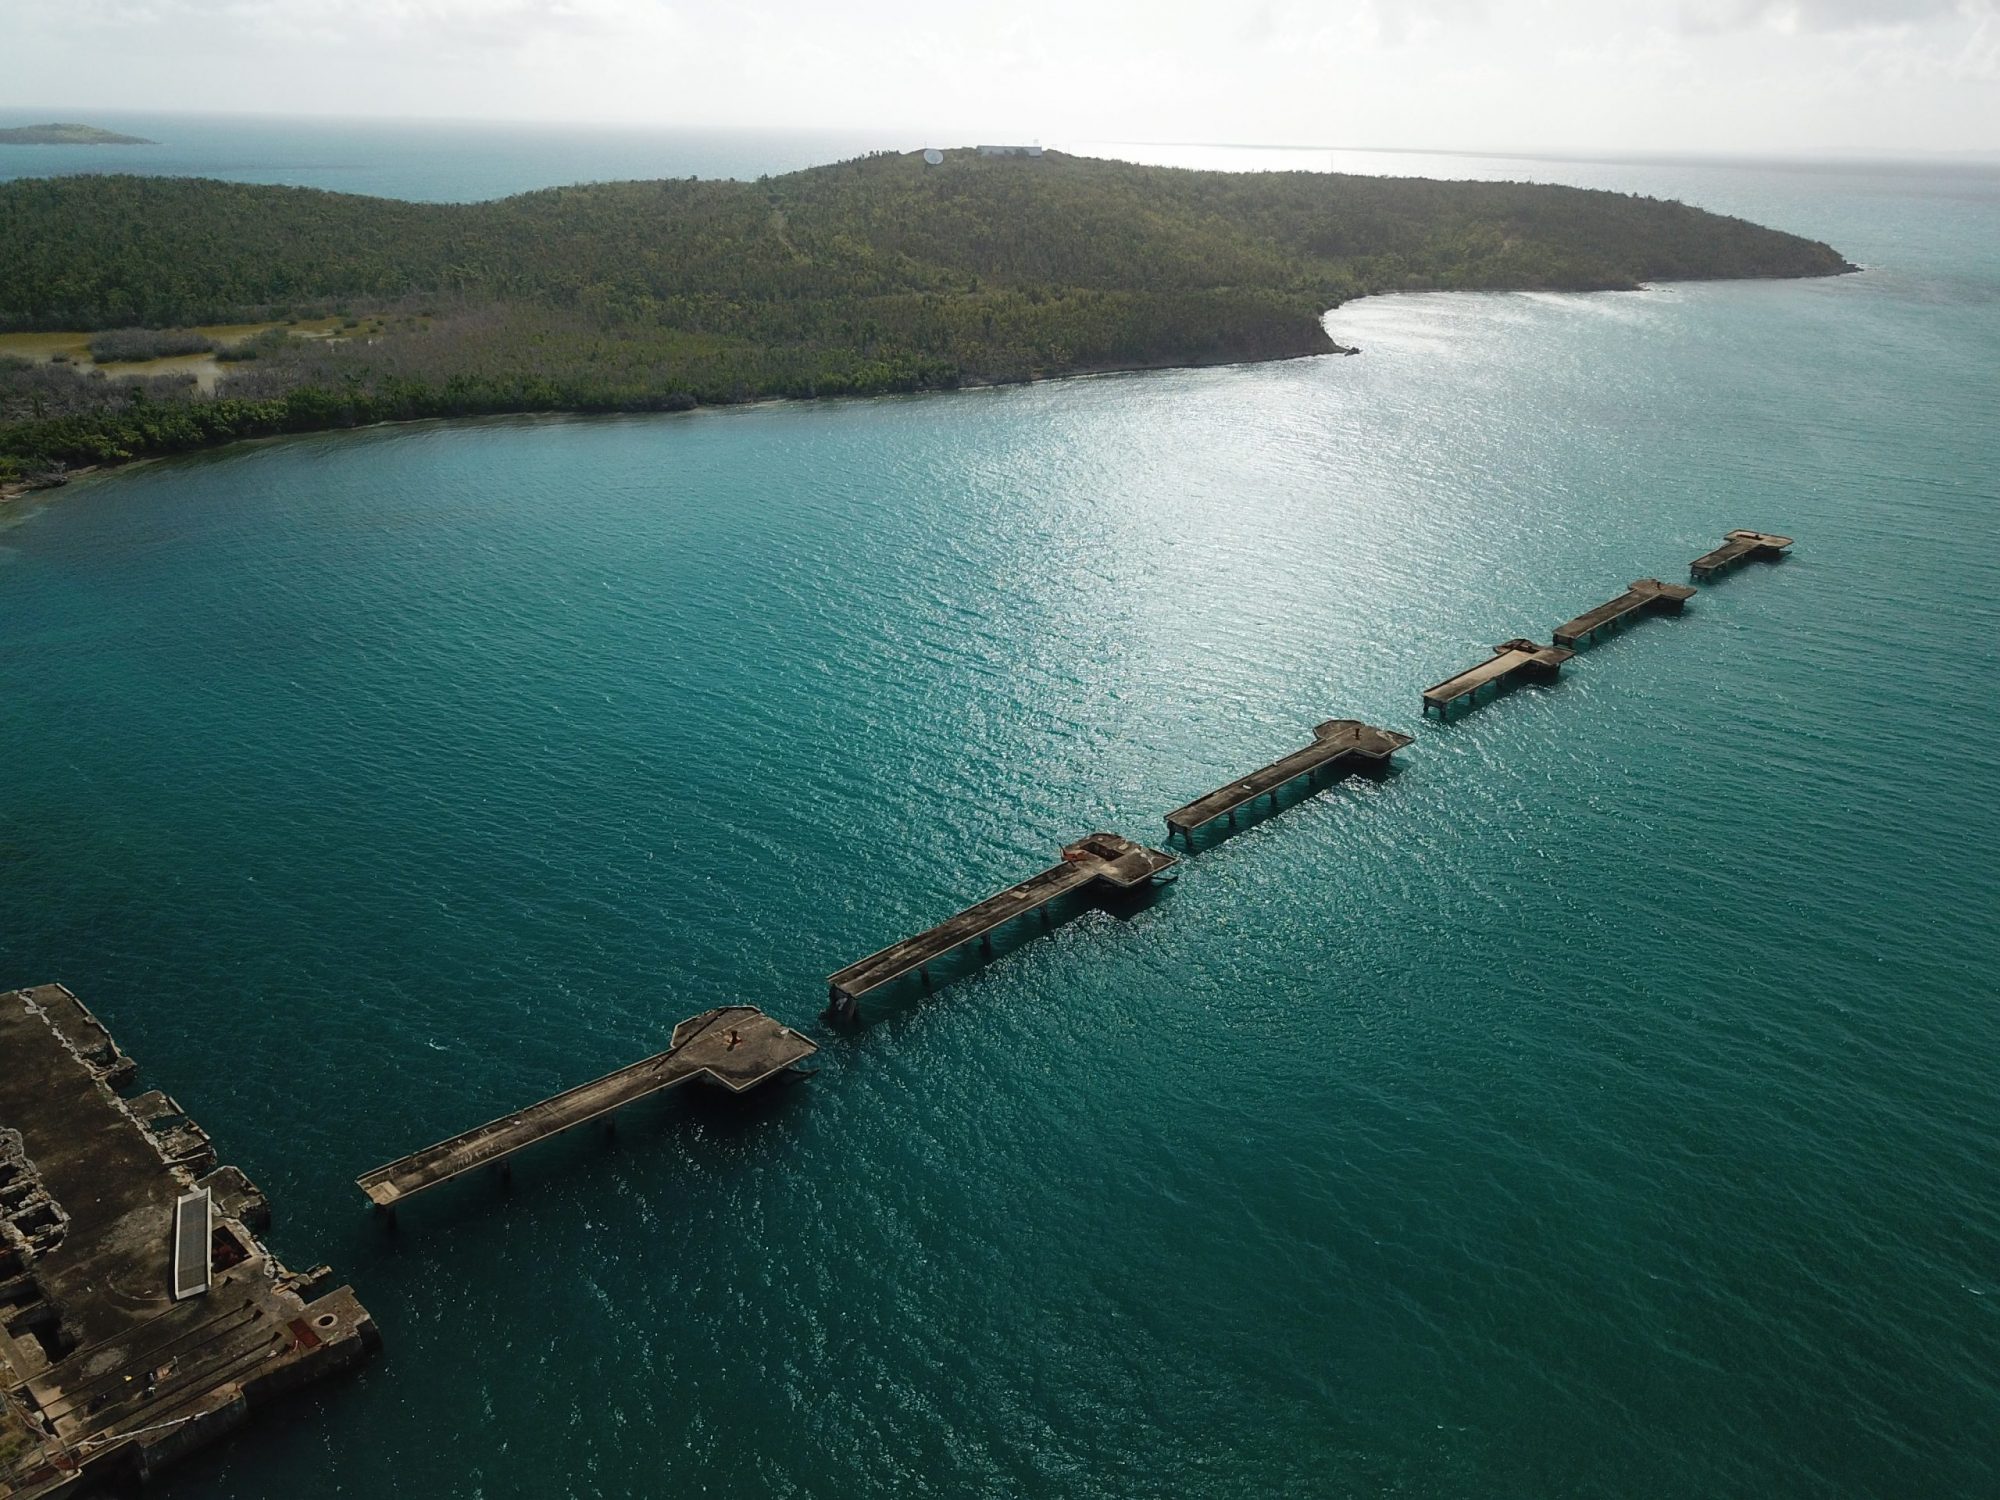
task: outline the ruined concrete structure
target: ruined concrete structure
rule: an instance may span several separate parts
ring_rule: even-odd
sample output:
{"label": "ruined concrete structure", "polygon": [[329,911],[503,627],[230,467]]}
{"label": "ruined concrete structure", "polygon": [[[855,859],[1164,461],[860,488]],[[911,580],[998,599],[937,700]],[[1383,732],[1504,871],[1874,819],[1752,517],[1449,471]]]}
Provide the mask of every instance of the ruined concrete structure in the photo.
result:
{"label": "ruined concrete structure", "polygon": [[[294,1274],[254,1234],[270,1220],[266,1200],[238,1169],[216,1165],[214,1146],[168,1095],[156,1091],[125,1097],[138,1071],[94,1015],[68,989],[50,985],[0,994],[0,1500],[65,1496],[150,1477],[164,1465],[242,1423],[252,1408],[287,1390],[361,1362],[379,1343],[373,1323],[349,1287],[321,1290],[332,1276],[325,1266]],[[206,1288],[176,1300],[174,1282],[176,1204],[197,1189],[207,1189],[203,1224],[209,1231],[207,1262],[182,1284]]]}

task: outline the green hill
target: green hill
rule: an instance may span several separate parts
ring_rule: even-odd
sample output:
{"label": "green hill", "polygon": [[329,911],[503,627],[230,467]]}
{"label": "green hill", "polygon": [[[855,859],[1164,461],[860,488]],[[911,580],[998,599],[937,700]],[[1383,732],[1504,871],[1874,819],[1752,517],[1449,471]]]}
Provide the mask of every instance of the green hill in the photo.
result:
{"label": "green hill", "polygon": [[1190,172],[1060,155],[992,159],[957,150],[933,168],[914,155],[877,155],[760,181],[668,181],[561,188],[481,204],[418,204],[287,188],[136,176],[57,177],[0,184],[0,330],[105,330],[345,313],[369,318],[366,340],[263,340],[210,401],[149,389],[141,422],[117,382],[94,381],[86,399],[42,373],[0,375],[1,456],[76,460],[190,445],[224,434],[473,411],[659,408],[754,397],[905,390],[1113,368],[1262,359],[1331,351],[1323,311],[1372,291],[1445,288],[1608,289],[1665,279],[1827,275],[1851,268],[1828,246],[1671,202],[1563,187],[1326,175]]}

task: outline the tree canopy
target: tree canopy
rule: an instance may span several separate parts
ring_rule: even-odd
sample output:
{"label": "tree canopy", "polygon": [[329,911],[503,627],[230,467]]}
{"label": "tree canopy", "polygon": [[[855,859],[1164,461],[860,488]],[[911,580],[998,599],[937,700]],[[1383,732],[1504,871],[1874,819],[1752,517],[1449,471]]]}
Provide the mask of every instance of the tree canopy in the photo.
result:
{"label": "tree canopy", "polygon": [[937,167],[911,155],[880,154],[754,182],[683,180],[568,186],[477,204],[419,204],[293,188],[142,176],[71,176],[0,183],[0,330],[125,330],[362,311],[383,316],[371,339],[274,347],[238,367],[212,399],[178,387],[139,388],[142,404],[214,408],[132,419],[132,386],[115,380],[50,409],[47,378],[0,374],[0,458],[79,460],[217,440],[217,434],[458,411],[639,408],[761,396],[900,390],[1120,367],[1267,358],[1330,351],[1322,313],[1355,295],[1406,289],[1613,289],[1653,280],[1827,275],[1851,268],[1829,246],[1674,202],[1557,186],[1290,173],[1202,173],[1062,155],[995,159],[955,150]]}

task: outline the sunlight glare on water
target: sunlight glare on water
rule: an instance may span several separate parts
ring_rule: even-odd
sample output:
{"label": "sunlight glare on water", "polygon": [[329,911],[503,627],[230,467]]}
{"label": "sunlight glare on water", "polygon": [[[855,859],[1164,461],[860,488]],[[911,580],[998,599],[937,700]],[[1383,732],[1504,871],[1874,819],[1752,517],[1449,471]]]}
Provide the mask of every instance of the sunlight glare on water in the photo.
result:
{"label": "sunlight glare on water", "polygon": [[[1996,187],[1739,170],[1712,179],[1716,205],[1827,238],[1871,271],[1827,282],[1669,287],[1631,296],[1409,296],[1342,307],[1330,325],[1363,356],[934,396],[637,418],[428,424],[250,445],[81,483],[0,531],[0,953],[7,982],[66,981],[273,1198],[279,1253],[352,1280],[386,1336],[382,1360],[190,1464],[172,1494],[1038,1494],[1837,1495],[1994,1493],[2000,1325],[1995,707],[1986,679],[2000,593],[1991,372],[2000,341]],[[441,1190],[384,1235],[351,1183],[362,1169],[659,1048],[682,1015],[739,1000],[809,1025],[829,971],[1043,866],[1064,841],[1101,826],[1157,843],[1167,809],[1293,747],[1335,715],[1416,734],[1395,777],[1343,784],[1202,850],[1158,900],[1020,944],[930,997],[898,992],[825,1044],[811,1083],[734,1108],[664,1100],[522,1158],[509,1196],[481,1177]],[[1797,536],[1791,561],[1747,568],[1531,686],[1444,728],[1418,718],[1420,688],[1653,575],[1671,580],[1737,525]]]}

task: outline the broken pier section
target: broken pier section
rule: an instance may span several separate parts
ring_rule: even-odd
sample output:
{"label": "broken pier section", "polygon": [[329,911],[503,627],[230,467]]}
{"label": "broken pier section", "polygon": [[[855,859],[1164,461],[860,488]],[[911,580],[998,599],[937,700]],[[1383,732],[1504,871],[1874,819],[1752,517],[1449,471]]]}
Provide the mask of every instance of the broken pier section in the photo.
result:
{"label": "broken pier section", "polygon": [[1185,841],[1217,818],[1227,817],[1234,825],[1236,811],[1268,795],[1274,803],[1282,788],[1303,777],[1385,767],[1394,752],[1412,743],[1412,737],[1349,719],[1333,719],[1315,726],[1313,743],[1200,797],[1165,816],[1170,838],[1177,834]]}
{"label": "broken pier section", "polygon": [[1633,581],[1624,594],[1569,621],[1554,632],[1553,641],[1557,647],[1574,649],[1589,645],[1599,635],[1645,613],[1681,614],[1685,604],[1697,591],[1692,587],[1665,583],[1652,577]]}
{"label": "broken pier section", "polygon": [[1422,697],[1426,717],[1434,710],[1442,720],[1455,708],[1474,704],[1482,690],[1492,687],[1495,691],[1517,678],[1552,681],[1575,652],[1562,646],[1545,646],[1522,637],[1496,644],[1492,659],[1424,690]]}
{"label": "broken pier section", "polygon": [[944,922],[860,960],[830,975],[827,1015],[851,1020],[861,996],[912,972],[924,974],[929,964],[975,939],[990,947],[990,933],[1010,920],[1046,908],[1061,897],[1100,886],[1126,890],[1153,883],[1178,862],[1174,856],[1111,833],[1097,832],[1064,847],[1061,862],[964,910]]}
{"label": "broken pier section", "polygon": [[1778,561],[1793,544],[1793,538],[1739,529],[1727,533],[1723,545],[1694,560],[1690,565],[1690,571],[1697,580],[1706,582],[1731,570],[1749,560]]}
{"label": "broken pier section", "polygon": [[378,1209],[390,1209],[404,1199],[484,1165],[505,1162],[512,1154],[633,1102],[697,1078],[743,1094],[814,1055],[818,1045],[753,1006],[717,1007],[677,1024],[667,1050],[365,1173],[356,1182]]}

